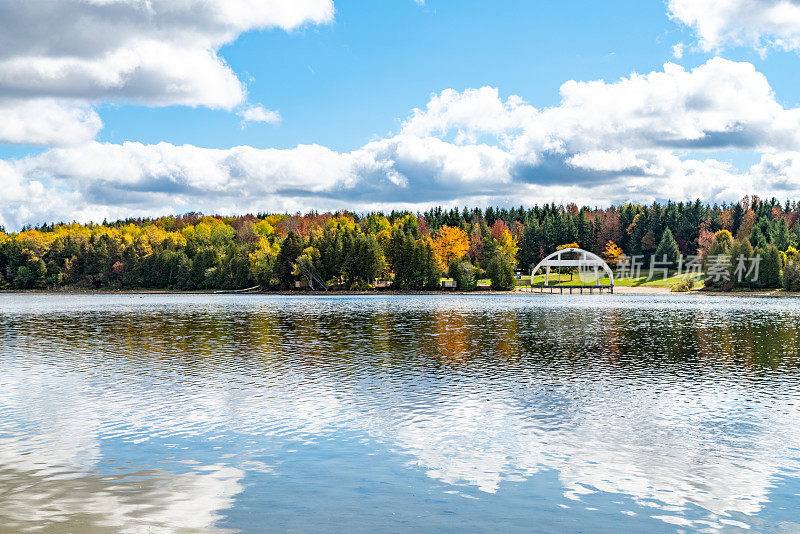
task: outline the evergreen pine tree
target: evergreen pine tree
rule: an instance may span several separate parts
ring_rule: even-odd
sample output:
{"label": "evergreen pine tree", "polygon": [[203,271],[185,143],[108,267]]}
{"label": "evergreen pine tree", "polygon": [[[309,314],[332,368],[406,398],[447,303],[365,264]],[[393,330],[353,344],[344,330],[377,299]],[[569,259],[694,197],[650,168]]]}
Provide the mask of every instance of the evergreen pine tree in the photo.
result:
{"label": "evergreen pine tree", "polygon": [[788,223],[785,217],[781,217],[772,227],[771,232],[772,243],[777,247],[779,251],[786,251],[791,244],[790,239],[790,231]]}
{"label": "evergreen pine tree", "polygon": [[663,233],[662,238],[656,250],[655,257],[657,261],[668,261],[673,266],[677,264],[681,253],[677,243],[670,229],[666,228]]}
{"label": "evergreen pine tree", "polygon": [[294,264],[302,253],[304,248],[304,243],[302,238],[293,232],[289,232],[281,247],[276,259],[275,273],[282,289],[290,289],[294,287],[295,277],[293,273],[294,268]]}
{"label": "evergreen pine tree", "polygon": [[768,245],[766,238],[758,225],[755,225],[752,230],[748,238],[754,248],[758,249],[764,249]]}
{"label": "evergreen pine tree", "polygon": [[758,249],[761,256],[761,260],[759,268],[758,286],[762,288],[777,288],[781,287],[781,260],[780,253],[775,245],[768,245],[765,249]]}
{"label": "evergreen pine tree", "polygon": [[514,289],[514,273],[513,266],[503,254],[496,254],[490,261],[487,267],[487,274],[491,280],[492,288],[496,290],[506,291]]}

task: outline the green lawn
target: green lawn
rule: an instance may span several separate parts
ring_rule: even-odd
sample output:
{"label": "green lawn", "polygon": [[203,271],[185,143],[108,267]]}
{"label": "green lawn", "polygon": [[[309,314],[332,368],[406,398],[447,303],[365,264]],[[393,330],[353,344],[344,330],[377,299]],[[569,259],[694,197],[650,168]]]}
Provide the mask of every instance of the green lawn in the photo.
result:
{"label": "green lawn", "polygon": [[[658,278],[648,281],[646,276],[634,278],[615,279],[615,286],[624,287],[649,287],[670,288],[684,279],[686,275],[678,276],[674,275],[664,279]],[[594,284],[584,284],[577,275],[570,281],[569,275],[550,275],[549,285],[553,286],[580,286],[585,285],[589,286]],[[544,285],[545,279],[544,275],[534,277],[534,285]],[[702,282],[702,276],[694,276],[696,286],[699,287]],[[610,285],[609,278],[600,278],[600,285]],[[523,280],[517,280],[518,286],[522,284]]]}

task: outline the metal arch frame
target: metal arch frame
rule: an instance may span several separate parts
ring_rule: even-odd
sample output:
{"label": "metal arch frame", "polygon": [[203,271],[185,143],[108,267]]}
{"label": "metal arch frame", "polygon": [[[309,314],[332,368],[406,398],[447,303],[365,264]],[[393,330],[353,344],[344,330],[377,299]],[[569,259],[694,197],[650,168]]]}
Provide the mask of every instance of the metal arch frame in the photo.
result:
{"label": "metal arch frame", "polygon": [[[542,267],[546,267],[547,271],[545,281],[545,286],[549,286],[549,267],[571,267],[592,266],[596,269],[601,268],[609,275],[610,287],[614,287],[614,277],[613,272],[606,262],[599,256],[591,252],[577,248],[569,248],[554,252],[542,260],[531,272],[531,286],[533,286],[533,282],[537,271]],[[562,260],[561,255],[565,253],[580,253],[581,257],[577,260]],[[596,277],[596,285],[599,285],[599,277]],[[554,256],[558,258],[553,260]]]}

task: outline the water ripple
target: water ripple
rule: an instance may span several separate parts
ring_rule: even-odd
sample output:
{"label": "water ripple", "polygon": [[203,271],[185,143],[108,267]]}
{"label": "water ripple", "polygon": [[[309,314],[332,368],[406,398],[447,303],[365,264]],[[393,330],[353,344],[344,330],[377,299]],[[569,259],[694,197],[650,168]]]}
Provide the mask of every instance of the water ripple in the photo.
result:
{"label": "water ripple", "polygon": [[328,530],[333,524],[353,530],[400,530],[489,524],[495,513],[509,530],[529,530],[573,518],[576,530],[670,529],[721,530],[749,527],[761,531],[800,531],[795,512],[800,480],[800,300],[687,297],[289,297],[185,295],[0,296],[0,531],[36,530],[155,531],[259,531],[268,519],[275,530]]}

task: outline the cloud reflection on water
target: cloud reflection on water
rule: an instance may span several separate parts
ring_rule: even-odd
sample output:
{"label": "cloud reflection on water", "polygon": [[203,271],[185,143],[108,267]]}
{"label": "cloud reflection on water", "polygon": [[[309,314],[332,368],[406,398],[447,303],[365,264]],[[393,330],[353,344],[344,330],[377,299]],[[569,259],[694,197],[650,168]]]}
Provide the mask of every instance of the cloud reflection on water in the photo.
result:
{"label": "cloud reflection on water", "polygon": [[[566,499],[581,500],[594,493],[627,495],[650,516],[699,528],[722,528],[724,522],[758,515],[769,501],[777,479],[800,472],[800,397],[796,391],[799,302],[756,302],[746,314],[728,301],[702,306],[683,300],[634,306],[624,299],[614,310],[598,306],[599,300],[560,300],[552,310],[537,300],[396,301],[232,300],[228,306],[200,295],[180,302],[83,301],[81,312],[70,317],[52,306],[38,312],[30,302],[3,307],[0,316],[0,411],[7,415],[0,424],[0,478],[5,489],[0,515],[7,524],[30,525],[37,521],[80,521],[103,528],[142,525],[212,529],[236,503],[249,470],[273,469],[258,459],[268,443],[279,439],[311,444],[346,432],[411,458],[407,465],[451,486],[473,486],[488,494],[502,494],[505,484],[524,481],[547,469],[557,471]],[[205,453],[193,466],[179,463],[193,453],[177,451],[174,458],[138,458],[142,465],[119,465],[107,440],[122,440],[133,450],[148,442],[210,442],[221,436],[219,453]],[[717,336],[731,337],[745,358],[732,359]],[[235,453],[226,457],[226,445],[240,443]],[[657,340],[682,345],[658,349]]]}

